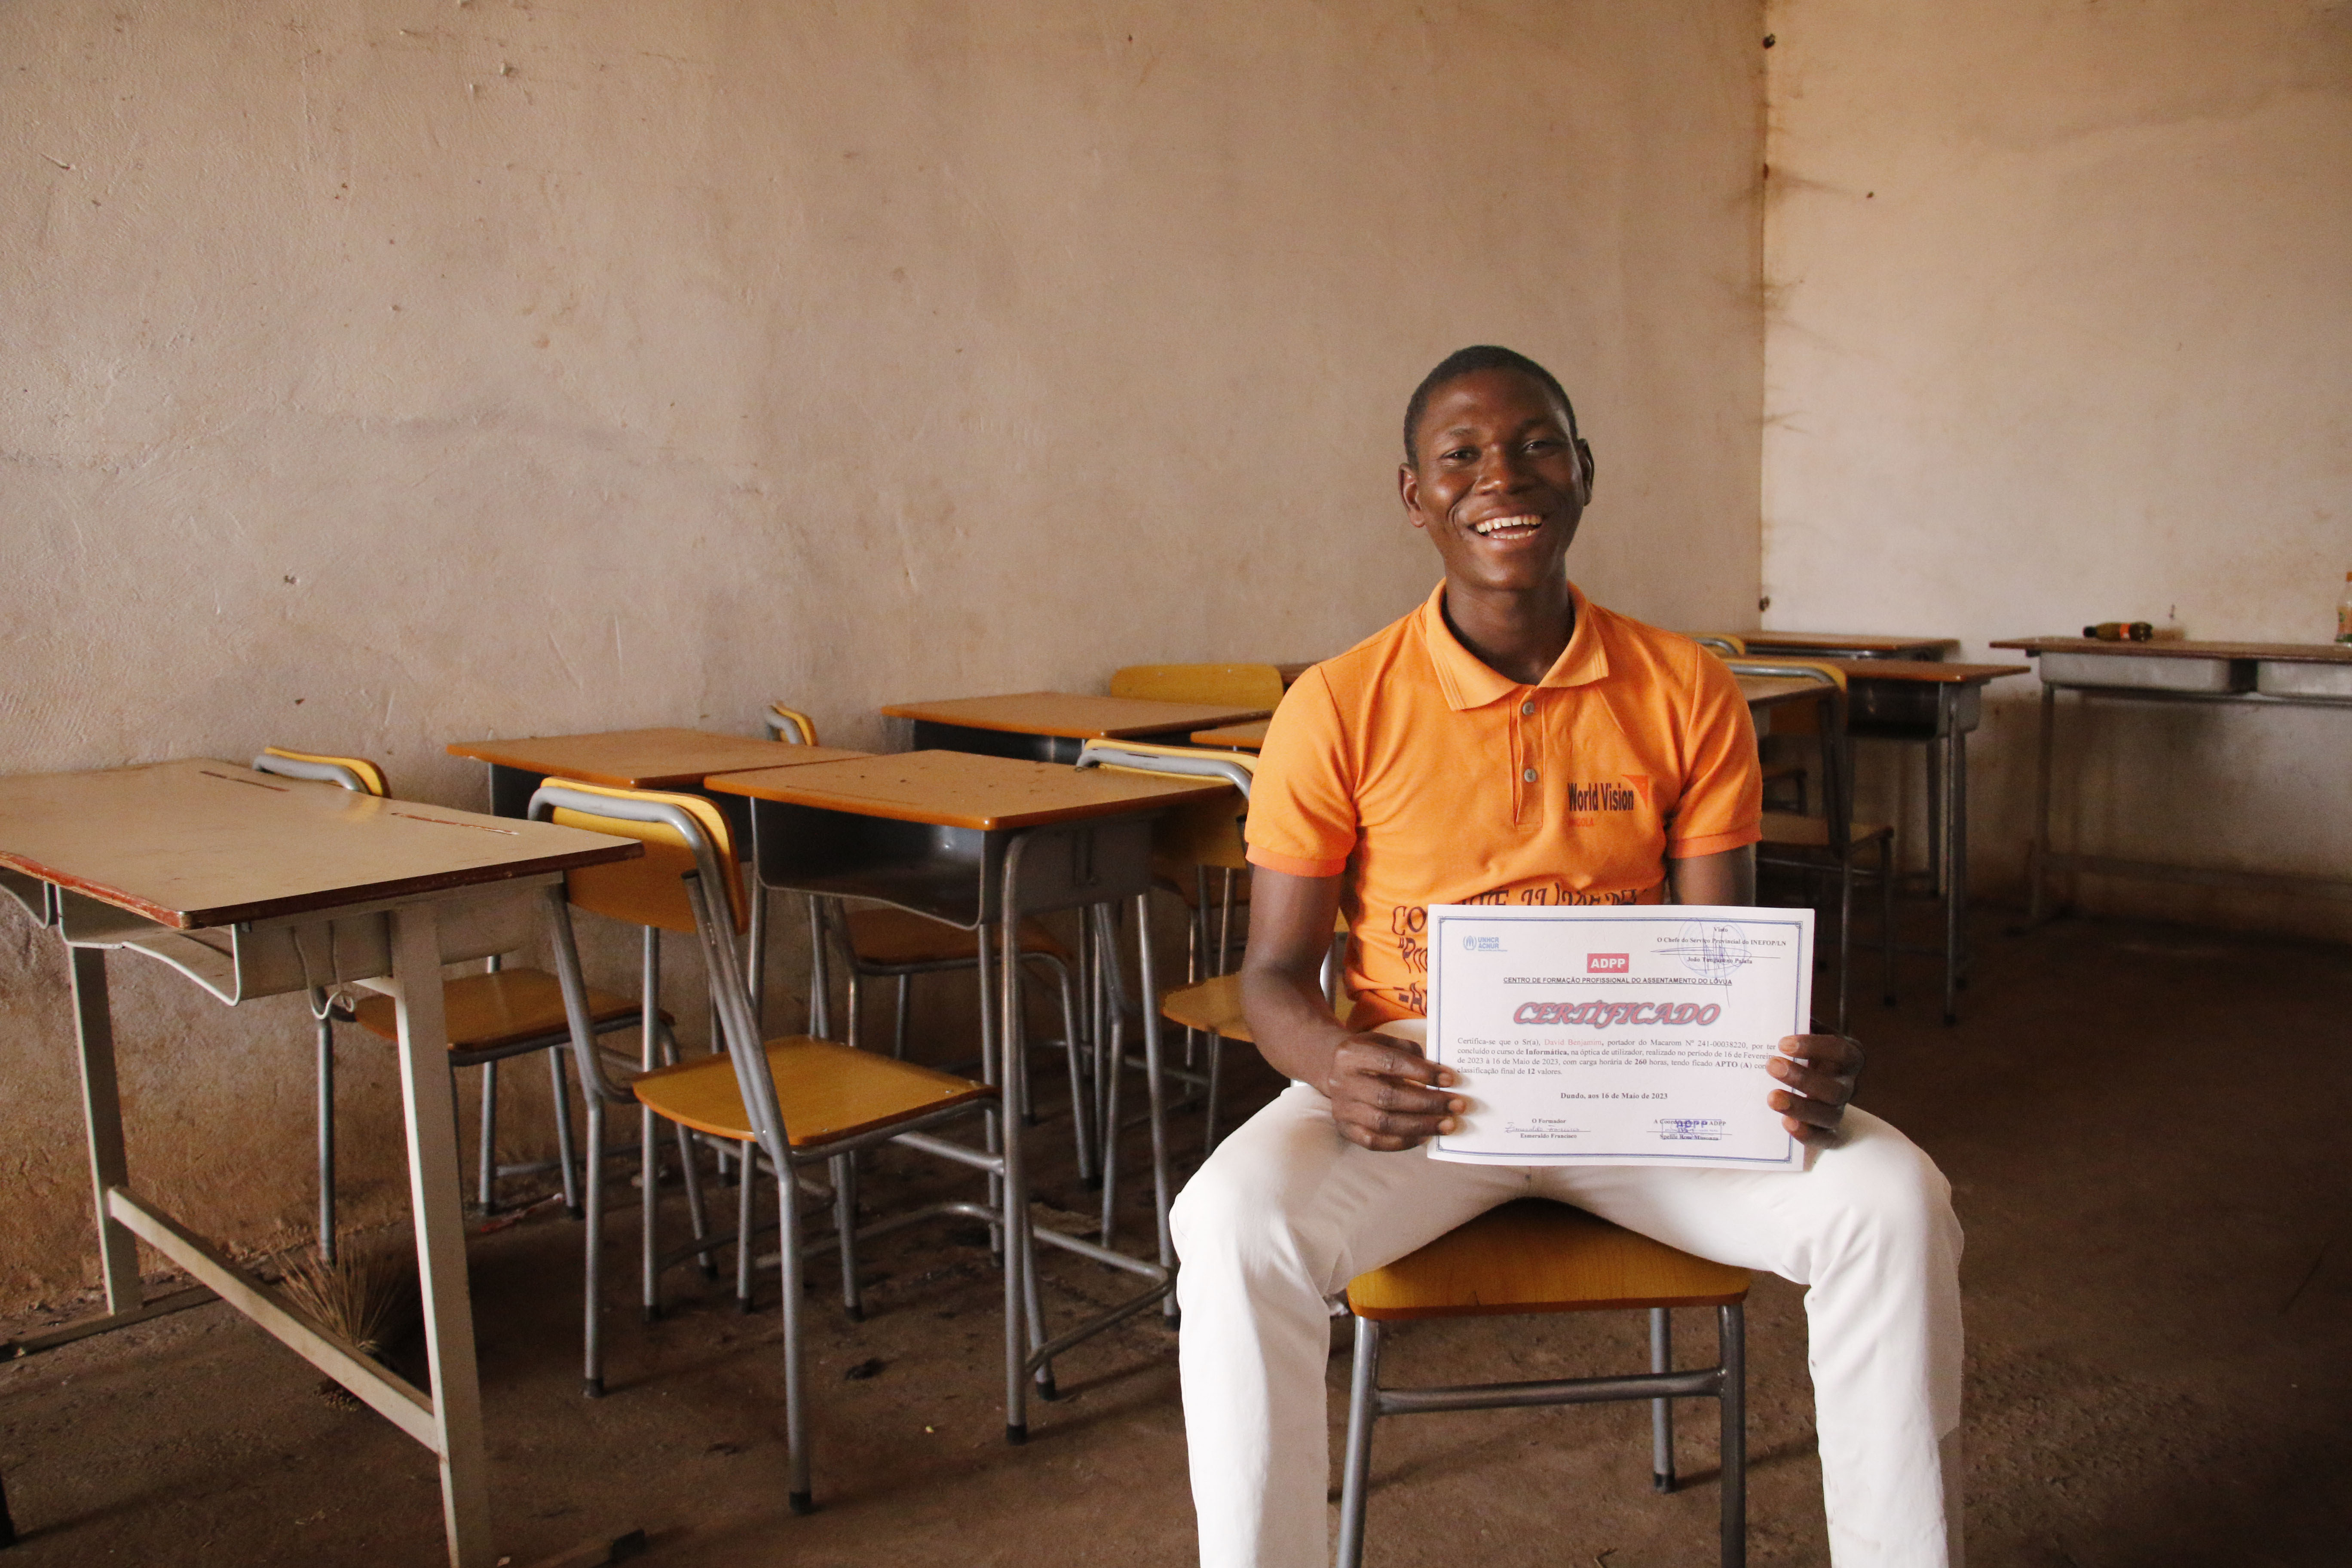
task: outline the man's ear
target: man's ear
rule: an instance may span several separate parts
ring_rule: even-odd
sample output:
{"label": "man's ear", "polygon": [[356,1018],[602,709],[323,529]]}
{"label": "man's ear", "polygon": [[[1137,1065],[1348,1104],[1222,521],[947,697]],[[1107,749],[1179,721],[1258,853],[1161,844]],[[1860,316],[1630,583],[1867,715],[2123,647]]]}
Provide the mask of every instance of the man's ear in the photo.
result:
{"label": "man's ear", "polygon": [[1425,522],[1418,500],[1418,472],[1411,464],[1400,464],[1398,481],[1401,498],[1410,521],[1415,528],[1424,528]]}
{"label": "man's ear", "polygon": [[1582,488],[1581,503],[1589,505],[1591,498],[1595,475],[1594,458],[1589,443],[1580,437],[1575,440],[1575,448],[1580,459],[1582,475]]}

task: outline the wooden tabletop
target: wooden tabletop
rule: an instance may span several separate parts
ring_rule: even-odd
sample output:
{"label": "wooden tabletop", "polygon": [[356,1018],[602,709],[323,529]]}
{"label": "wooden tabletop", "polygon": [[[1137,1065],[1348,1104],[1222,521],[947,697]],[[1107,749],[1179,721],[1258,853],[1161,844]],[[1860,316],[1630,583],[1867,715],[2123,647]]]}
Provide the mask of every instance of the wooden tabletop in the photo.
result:
{"label": "wooden tabletop", "polygon": [[1957,650],[1959,639],[1931,637],[1910,637],[1879,634],[1822,633],[1757,630],[1725,634],[1738,637],[1752,652],[1784,652],[1803,649],[1834,650],[1866,655],[1895,656],[1915,650]]}
{"label": "wooden tabletop", "polygon": [[1736,675],[1744,700],[1752,710],[1801,699],[1819,698],[1826,689],[1826,683],[1801,677],[1770,677]]}
{"label": "wooden tabletop", "polygon": [[1233,791],[1233,785],[1214,779],[1156,778],[958,752],[926,751],[783,769],[724,774],[707,781],[711,791],[863,816],[987,831],[1016,829],[1204,801]]}
{"label": "wooden tabletop", "polygon": [[1188,738],[1193,744],[1255,752],[1261,750],[1270,724],[1270,719],[1193,731]]}
{"label": "wooden tabletop", "polygon": [[1940,684],[1980,684],[2009,676],[2032,673],[2031,666],[1957,663],[1939,660],[1915,660],[1890,658],[1826,660],[1845,673],[1850,682],[1873,680]]}
{"label": "wooden tabletop", "polygon": [[215,926],[500,880],[639,856],[643,846],[631,839],[367,795],[329,784],[266,776],[226,762],[193,759],[111,771],[0,778],[0,864],[178,929]]}
{"label": "wooden tabletop", "polygon": [[1286,689],[1296,682],[1305,672],[1319,660],[1276,663],[1275,667],[1279,674]]}
{"label": "wooden tabletop", "polygon": [[2352,663],[2352,644],[2290,644],[2168,640],[2131,642],[2055,637],[2019,638],[1992,643],[1989,646],[2035,654],[2060,652],[2150,658],[2191,658],[2321,663]]}
{"label": "wooden tabletop", "polygon": [[674,789],[698,785],[712,773],[819,763],[868,755],[861,752],[801,745],[681,728],[659,728],[600,733],[467,742],[449,744],[448,753],[527,772],[625,788]]}
{"label": "wooden tabletop", "polygon": [[1132,738],[1183,731],[1267,717],[1270,710],[1045,691],[894,704],[880,710],[887,716],[983,730],[1079,740]]}

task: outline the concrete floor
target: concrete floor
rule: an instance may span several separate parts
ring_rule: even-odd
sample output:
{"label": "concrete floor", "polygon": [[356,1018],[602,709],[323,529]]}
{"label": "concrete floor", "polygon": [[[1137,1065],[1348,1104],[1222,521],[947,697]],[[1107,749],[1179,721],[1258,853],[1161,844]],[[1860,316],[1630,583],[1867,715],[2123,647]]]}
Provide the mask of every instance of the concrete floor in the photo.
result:
{"label": "concrete floor", "polygon": [[[1901,1009],[1858,1008],[1856,1028],[1874,1052],[1863,1101],[1911,1132],[1952,1175],[1968,1235],[1969,1540],[1979,1565],[2345,1564],[2352,1552],[2352,1236],[2347,1236],[2352,952],[2167,928],[2075,921],[2012,939],[1993,912],[1979,922],[1979,973],[1955,1029],[1935,1023],[1929,971],[1910,966]],[[1003,1444],[995,1284],[977,1235],[897,1237],[873,1249],[867,1322],[850,1325],[821,1293],[811,1315],[819,1513],[786,1513],[773,1284],[752,1319],[688,1270],[674,1276],[677,1309],[651,1329],[619,1303],[609,1313],[611,1395],[584,1403],[577,1392],[578,1230],[558,1214],[476,1238],[472,1256],[499,1547],[520,1566],[637,1526],[661,1564],[1184,1563],[1192,1552],[1171,1334],[1154,1319],[1135,1321],[1070,1356],[1024,1449]],[[215,1304],[0,1368],[0,1467],[23,1538],[12,1563],[431,1563],[440,1560],[437,1489],[426,1458],[372,1415],[322,1398],[317,1373]],[[1644,1410],[1633,1405],[1386,1422],[1376,1453],[1370,1562],[1636,1567],[1709,1562],[1716,1496],[1710,1406],[1685,1406],[1685,1490],[1663,1499],[1649,1491]],[[1752,1562],[1825,1563],[1799,1290],[1764,1279],[1749,1306]],[[1643,1353],[1640,1315],[1418,1325],[1393,1340],[1391,1375],[1444,1381],[1635,1368]],[[1059,1300],[1102,1296],[1118,1282],[1091,1266],[1051,1265]],[[621,1215],[607,1275],[632,1289],[634,1218]],[[917,1182],[892,1155],[866,1184],[871,1201]],[[1076,1207],[1082,1194],[1049,1158],[1045,1201]],[[1272,1084],[1260,1068],[1234,1075],[1234,1105]],[[1347,1369],[1333,1358],[1335,1445]],[[1694,1314],[1684,1344],[1707,1342]]]}

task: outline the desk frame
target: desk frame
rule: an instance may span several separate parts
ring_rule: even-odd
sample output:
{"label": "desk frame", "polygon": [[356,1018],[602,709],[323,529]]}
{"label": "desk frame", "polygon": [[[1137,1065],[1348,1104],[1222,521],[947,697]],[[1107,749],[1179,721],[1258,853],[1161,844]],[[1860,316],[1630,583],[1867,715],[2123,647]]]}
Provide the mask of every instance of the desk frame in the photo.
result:
{"label": "desk frame", "polygon": [[2074,872],[2242,890],[2352,899],[2352,879],[2193,867],[2074,852],[2052,849],[2050,826],[2058,692],[2074,689],[2081,702],[2102,699],[2167,703],[2224,704],[2255,708],[2305,707],[2352,711],[2352,702],[2323,697],[2287,697],[2254,691],[2187,692],[2067,680],[2052,681],[2044,676],[2041,702],[2035,792],[2035,824],[2028,860],[2029,904],[2023,930],[2034,929],[2063,912],[2066,906],[2047,900],[2048,876]]}

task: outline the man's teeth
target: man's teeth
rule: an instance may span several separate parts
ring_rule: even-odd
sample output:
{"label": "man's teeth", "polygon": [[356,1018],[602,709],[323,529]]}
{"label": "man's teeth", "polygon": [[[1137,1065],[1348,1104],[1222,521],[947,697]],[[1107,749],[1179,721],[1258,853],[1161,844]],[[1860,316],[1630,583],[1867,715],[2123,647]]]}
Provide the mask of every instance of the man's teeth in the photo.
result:
{"label": "man's teeth", "polygon": [[1473,525],[1474,531],[1480,535],[1490,537],[1499,533],[1530,531],[1540,527],[1540,520],[1533,516],[1523,515],[1486,521]]}

